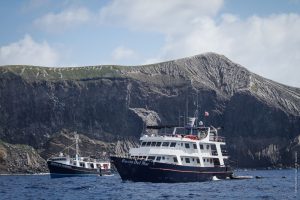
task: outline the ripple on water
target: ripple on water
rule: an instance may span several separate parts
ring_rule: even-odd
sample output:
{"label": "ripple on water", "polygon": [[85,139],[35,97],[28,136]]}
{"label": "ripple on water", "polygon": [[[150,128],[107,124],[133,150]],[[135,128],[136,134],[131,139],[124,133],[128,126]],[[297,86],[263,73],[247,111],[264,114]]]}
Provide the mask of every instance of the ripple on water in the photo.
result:
{"label": "ripple on water", "polygon": [[144,183],[122,182],[118,175],[109,177],[72,177],[57,179],[50,179],[49,175],[33,176],[0,176],[0,187],[1,199],[65,199],[69,200],[80,199],[127,199],[131,200],[138,199],[156,199],[154,200],[167,199],[177,200],[186,199],[297,199],[294,189],[294,170],[276,170],[262,171],[258,171],[236,172],[240,175],[247,175],[267,177],[269,178],[242,180],[226,180],[197,183],[183,183],[173,184],[161,183],[157,184],[153,183]]}

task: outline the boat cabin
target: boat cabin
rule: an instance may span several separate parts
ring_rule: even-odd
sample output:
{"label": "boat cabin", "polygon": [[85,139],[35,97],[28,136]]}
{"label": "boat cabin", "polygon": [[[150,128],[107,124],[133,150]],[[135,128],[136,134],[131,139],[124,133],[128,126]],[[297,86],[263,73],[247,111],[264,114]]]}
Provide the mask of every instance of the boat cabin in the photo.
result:
{"label": "boat cabin", "polygon": [[[141,159],[150,160],[154,162],[168,163],[176,165],[207,167],[213,167],[224,166],[224,164],[228,158],[227,151],[225,145],[225,139],[219,136],[217,128],[211,127],[195,127],[190,124],[185,127],[174,127],[172,134],[166,134],[166,131],[162,134],[145,134],[140,139],[140,147],[130,149],[130,157],[137,159]],[[151,126],[156,129],[161,128],[158,126]],[[163,125],[162,128],[166,128]]]}

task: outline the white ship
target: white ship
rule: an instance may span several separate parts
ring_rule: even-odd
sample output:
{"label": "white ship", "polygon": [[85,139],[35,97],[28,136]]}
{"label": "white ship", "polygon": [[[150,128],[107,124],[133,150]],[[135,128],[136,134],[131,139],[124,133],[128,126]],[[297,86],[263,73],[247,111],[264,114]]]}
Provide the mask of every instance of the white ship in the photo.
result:
{"label": "white ship", "polygon": [[111,160],[116,167],[122,179],[126,180],[148,182],[192,182],[231,178],[233,173],[227,162],[228,156],[225,145],[225,138],[218,135],[218,129],[212,126],[206,127],[201,123],[197,125],[196,118],[188,118],[188,122],[186,126],[182,127],[170,126],[147,126],[148,129],[162,129],[173,128],[172,134],[144,134],[140,139],[140,146],[137,148],[130,148],[129,157],[111,156]]}

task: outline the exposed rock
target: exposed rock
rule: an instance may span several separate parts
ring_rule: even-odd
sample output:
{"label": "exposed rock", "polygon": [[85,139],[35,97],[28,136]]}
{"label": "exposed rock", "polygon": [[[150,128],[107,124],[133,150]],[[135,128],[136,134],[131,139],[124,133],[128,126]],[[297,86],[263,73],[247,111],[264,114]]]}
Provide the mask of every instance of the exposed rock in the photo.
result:
{"label": "exposed rock", "polygon": [[40,157],[40,156],[36,151],[36,150],[31,147],[27,145],[14,145],[10,144],[0,141],[0,173],[8,174],[15,173],[33,173],[46,172],[47,170],[46,163],[44,159]]}

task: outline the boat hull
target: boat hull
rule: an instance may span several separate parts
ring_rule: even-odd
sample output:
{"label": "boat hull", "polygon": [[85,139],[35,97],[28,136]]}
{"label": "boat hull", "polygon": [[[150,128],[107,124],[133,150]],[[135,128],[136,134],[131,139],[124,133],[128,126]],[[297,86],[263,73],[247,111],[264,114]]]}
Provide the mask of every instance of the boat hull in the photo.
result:
{"label": "boat hull", "polygon": [[53,161],[47,161],[48,169],[49,169],[51,178],[69,177],[72,176],[80,176],[99,175],[103,175],[110,174],[110,170],[109,169],[103,170],[105,169],[95,169],[80,167],[69,165],[68,165]]}
{"label": "boat hull", "polygon": [[116,157],[112,156],[111,160],[117,169],[123,181],[127,180],[137,182],[162,182],[166,183],[187,182],[199,182],[212,180],[214,176],[219,179],[223,179],[230,178],[233,174],[232,170],[228,167],[198,167],[177,165],[162,163],[155,162],[122,157]]}

